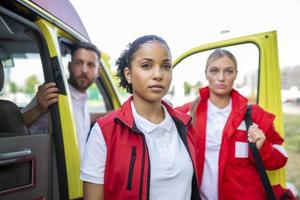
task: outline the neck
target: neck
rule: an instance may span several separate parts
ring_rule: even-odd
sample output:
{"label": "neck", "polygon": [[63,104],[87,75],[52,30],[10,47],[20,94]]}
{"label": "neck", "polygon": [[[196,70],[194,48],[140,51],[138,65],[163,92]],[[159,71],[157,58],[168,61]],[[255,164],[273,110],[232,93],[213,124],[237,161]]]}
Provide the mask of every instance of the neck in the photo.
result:
{"label": "neck", "polygon": [[215,94],[211,93],[210,94],[209,100],[211,101],[212,105],[213,104],[217,107],[221,109],[224,108],[229,105],[231,97],[230,94],[222,96],[219,96]]}
{"label": "neck", "polygon": [[86,94],[86,90],[80,89],[75,85],[71,83],[73,82],[68,81],[69,85],[70,85],[79,92],[83,94]]}
{"label": "neck", "polygon": [[153,102],[142,99],[134,95],[133,99],[133,103],[138,114],[142,116],[142,117],[155,124],[159,124],[160,122],[164,120],[165,117],[163,108],[160,101],[158,102]]}

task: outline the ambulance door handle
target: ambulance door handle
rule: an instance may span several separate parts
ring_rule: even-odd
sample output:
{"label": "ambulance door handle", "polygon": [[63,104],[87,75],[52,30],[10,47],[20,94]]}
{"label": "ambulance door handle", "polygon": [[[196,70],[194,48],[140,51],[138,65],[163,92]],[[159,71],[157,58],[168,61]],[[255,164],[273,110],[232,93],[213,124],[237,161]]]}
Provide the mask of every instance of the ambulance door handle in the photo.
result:
{"label": "ambulance door handle", "polygon": [[11,152],[0,153],[0,160],[15,159],[17,159],[21,157],[29,156],[32,152],[30,149],[24,148],[19,150]]}

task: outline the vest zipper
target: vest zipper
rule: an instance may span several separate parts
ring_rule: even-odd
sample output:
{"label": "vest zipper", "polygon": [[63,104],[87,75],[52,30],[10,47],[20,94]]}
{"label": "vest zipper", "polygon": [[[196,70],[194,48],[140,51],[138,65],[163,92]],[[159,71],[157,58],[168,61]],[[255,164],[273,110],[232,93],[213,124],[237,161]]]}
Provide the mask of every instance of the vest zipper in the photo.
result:
{"label": "vest zipper", "polygon": [[132,183],[133,171],[136,158],[136,148],[137,147],[133,146],[131,152],[131,156],[129,168],[128,179],[127,186],[127,190],[131,190],[132,186]]}
{"label": "vest zipper", "polygon": [[[142,151],[142,160],[141,167],[140,182],[139,199],[140,200],[142,200],[143,194],[143,182],[144,176],[145,164],[145,156],[147,147],[146,142],[145,136],[142,134],[141,133],[142,141],[142,146],[143,144]],[[144,177],[146,178],[147,178],[146,198],[146,200],[149,200],[150,178],[150,159],[147,150],[148,164],[148,177]]]}

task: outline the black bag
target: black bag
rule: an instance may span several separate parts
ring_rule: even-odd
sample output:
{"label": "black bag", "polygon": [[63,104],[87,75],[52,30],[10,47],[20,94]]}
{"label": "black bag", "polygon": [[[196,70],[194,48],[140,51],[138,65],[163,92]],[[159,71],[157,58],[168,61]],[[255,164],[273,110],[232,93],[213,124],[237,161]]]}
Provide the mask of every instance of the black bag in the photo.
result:
{"label": "black bag", "polygon": [[[264,168],[262,160],[257,149],[256,144],[248,141],[249,146],[255,161],[256,168],[260,176],[265,191],[268,199],[271,200],[296,200],[296,199],[290,190],[282,187],[280,184],[272,186],[267,175],[265,168]],[[248,134],[248,130],[249,128],[252,124],[251,109],[251,105],[249,105],[248,104],[246,113],[244,118],[246,125],[246,134]]]}

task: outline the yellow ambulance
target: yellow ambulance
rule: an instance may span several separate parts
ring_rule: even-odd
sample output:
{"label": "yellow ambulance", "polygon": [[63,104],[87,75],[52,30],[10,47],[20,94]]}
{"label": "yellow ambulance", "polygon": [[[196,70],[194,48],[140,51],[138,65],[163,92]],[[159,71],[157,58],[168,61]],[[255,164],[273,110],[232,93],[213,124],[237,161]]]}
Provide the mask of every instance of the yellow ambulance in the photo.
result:
{"label": "yellow ambulance", "polygon": [[[78,15],[68,0],[1,0],[0,5],[0,162],[0,199],[11,200],[50,200],[83,199],[82,183],[79,177],[80,169],[80,158],[69,89],[67,84],[68,74],[67,64],[70,60],[70,48],[73,43],[80,41],[90,41],[88,34]],[[225,48],[229,50],[236,56],[239,63],[239,72],[236,88],[243,94],[249,98],[251,103],[258,104],[276,115],[276,129],[283,134],[283,120],[281,102],[281,86],[276,33],[273,31],[226,40],[196,47],[186,52],[174,61],[173,83],[166,97],[173,105],[177,106],[194,99],[197,94],[197,89],[205,84],[203,75],[207,56],[216,48]],[[26,106],[34,97],[38,85],[47,82],[55,81],[59,89],[59,100],[57,104],[52,106],[48,117],[49,121],[48,129],[43,132],[29,133],[22,121],[19,109]],[[102,69],[94,85],[88,89],[90,112],[104,112],[120,107],[118,91],[112,80],[109,63],[109,56],[104,52],[101,59]],[[285,184],[284,170],[277,170],[269,173],[273,184],[280,183]]]}

